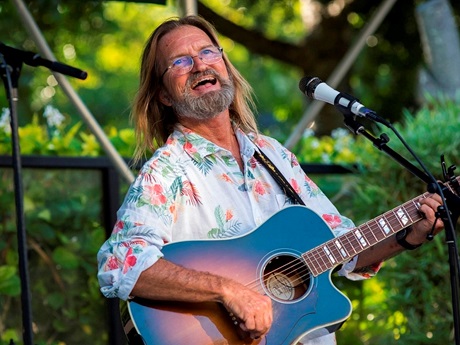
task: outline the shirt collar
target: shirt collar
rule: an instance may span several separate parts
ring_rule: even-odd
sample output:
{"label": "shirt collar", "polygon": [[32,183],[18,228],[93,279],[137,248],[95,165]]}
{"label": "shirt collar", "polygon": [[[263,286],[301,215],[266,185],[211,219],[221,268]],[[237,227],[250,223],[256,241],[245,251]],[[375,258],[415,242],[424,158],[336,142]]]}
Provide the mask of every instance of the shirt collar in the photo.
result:
{"label": "shirt collar", "polygon": [[[191,130],[178,123],[175,125],[175,129],[171,137],[172,140],[176,140],[186,153],[194,160],[199,161],[210,155],[223,154],[230,154],[230,152],[208,140]],[[234,124],[233,126],[240,148],[241,155],[247,158],[252,157],[256,148],[256,147],[252,140],[254,136],[252,133],[247,134]]]}

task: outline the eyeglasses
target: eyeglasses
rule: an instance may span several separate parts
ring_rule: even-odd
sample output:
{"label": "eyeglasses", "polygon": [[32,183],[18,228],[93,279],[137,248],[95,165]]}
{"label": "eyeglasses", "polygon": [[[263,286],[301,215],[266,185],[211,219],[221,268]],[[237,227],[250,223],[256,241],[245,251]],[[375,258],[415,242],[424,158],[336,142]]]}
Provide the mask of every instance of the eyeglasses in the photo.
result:
{"label": "eyeglasses", "polygon": [[163,73],[160,78],[161,80],[168,70],[170,70],[177,76],[185,74],[191,71],[194,65],[194,58],[197,57],[203,62],[209,65],[214,64],[222,60],[223,48],[219,47],[209,47],[202,50],[195,56],[182,56],[175,59],[167,68]]}

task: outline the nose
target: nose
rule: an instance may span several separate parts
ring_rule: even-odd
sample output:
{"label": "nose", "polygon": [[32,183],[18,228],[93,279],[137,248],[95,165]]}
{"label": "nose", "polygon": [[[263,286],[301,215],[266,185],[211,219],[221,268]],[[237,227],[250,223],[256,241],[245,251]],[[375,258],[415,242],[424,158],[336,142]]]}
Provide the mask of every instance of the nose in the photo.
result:
{"label": "nose", "polygon": [[193,71],[204,71],[206,68],[207,64],[203,62],[199,56],[198,55],[193,57],[192,56],[193,62],[192,72]]}

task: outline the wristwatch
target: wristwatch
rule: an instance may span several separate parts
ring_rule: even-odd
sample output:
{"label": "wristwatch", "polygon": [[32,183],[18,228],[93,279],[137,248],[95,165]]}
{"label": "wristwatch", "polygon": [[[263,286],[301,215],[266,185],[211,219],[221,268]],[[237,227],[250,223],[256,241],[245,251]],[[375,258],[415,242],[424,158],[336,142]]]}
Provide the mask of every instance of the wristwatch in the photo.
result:
{"label": "wristwatch", "polygon": [[403,247],[408,250],[413,250],[421,246],[423,244],[416,244],[418,245],[411,244],[406,241],[406,238],[409,233],[411,229],[410,227],[402,230],[397,233],[396,234],[396,239],[397,243]]}

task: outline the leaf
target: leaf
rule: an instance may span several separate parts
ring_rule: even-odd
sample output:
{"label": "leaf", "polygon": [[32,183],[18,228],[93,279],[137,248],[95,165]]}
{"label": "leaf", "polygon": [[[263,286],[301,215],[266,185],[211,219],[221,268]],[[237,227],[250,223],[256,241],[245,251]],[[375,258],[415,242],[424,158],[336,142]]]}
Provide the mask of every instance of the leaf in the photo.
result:
{"label": "leaf", "polygon": [[47,304],[51,306],[54,310],[59,310],[65,303],[65,296],[61,293],[51,293],[47,295]]}
{"label": "leaf", "polygon": [[49,209],[44,209],[38,213],[38,218],[42,220],[49,221],[47,222],[51,221],[51,213]]}
{"label": "leaf", "polygon": [[73,253],[66,248],[64,247],[59,247],[54,250],[52,255],[55,262],[55,263],[63,268],[69,269],[73,269],[78,267],[79,266],[78,257]]}
{"label": "leaf", "polygon": [[20,284],[20,280],[17,274],[16,268],[12,266],[0,266],[0,295],[3,294],[11,296],[17,296],[21,293]]}

